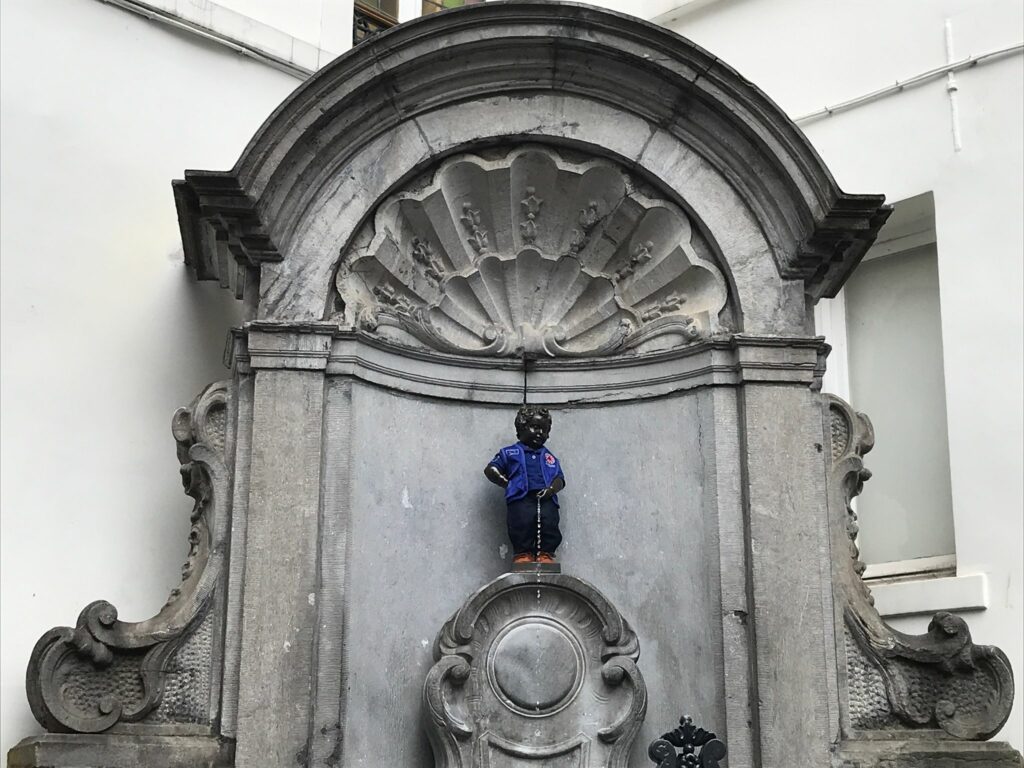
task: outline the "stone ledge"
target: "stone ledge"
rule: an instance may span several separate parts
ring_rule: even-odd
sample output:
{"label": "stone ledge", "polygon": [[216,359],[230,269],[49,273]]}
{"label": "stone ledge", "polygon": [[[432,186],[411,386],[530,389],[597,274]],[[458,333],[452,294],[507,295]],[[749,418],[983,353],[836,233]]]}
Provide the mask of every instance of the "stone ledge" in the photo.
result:
{"label": "stone ledge", "polygon": [[834,768],[1022,768],[1024,761],[1020,753],[1004,742],[966,742],[946,740],[940,738],[930,739],[912,739],[844,742],[837,747],[833,762]]}
{"label": "stone ledge", "polygon": [[234,765],[234,742],[213,736],[171,736],[110,734],[92,735],[70,734],[45,734],[24,739],[8,753],[7,768],[226,768]]}
{"label": "stone ledge", "polygon": [[510,573],[552,574],[561,574],[561,567],[560,563],[544,563],[532,562],[530,563],[514,563],[511,567]]}
{"label": "stone ledge", "polygon": [[[707,386],[738,386],[752,382],[816,387],[820,383],[821,363],[828,348],[821,337],[763,336],[736,334],[701,341],[657,353],[586,358],[564,357],[538,359],[529,361],[529,392],[537,401],[550,404],[611,402],[658,397]],[[350,376],[372,384],[406,393],[464,401],[519,404],[523,395],[523,361],[514,357],[497,358],[443,353],[387,343],[370,335],[326,323],[259,323],[233,330],[224,361],[244,374],[259,369],[320,370],[331,376]]]}
{"label": "stone ledge", "polygon": [[918,615],[930,615],[940,611],[957,612],[986,609],[989,603],[986,574],[981,573],[939,578],[895,581],[887,582],[868,581],[879,614],[884,617],[894,617]]}

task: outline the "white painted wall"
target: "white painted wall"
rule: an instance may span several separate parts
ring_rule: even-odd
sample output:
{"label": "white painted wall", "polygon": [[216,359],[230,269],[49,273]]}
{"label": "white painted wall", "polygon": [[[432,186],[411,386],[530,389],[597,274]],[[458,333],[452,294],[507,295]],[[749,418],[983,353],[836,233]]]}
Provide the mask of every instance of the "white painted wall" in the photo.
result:
{"label": "white painted wall", "polygon": [[[950,603],[964,604],[958,589],[982,574],[988,590],[986,610],[964,612],[977,642],[1001,646],[1014,664],[1018,694],[1015,709],[999,737],[1024,749],[1021,697],[1024,693],[1024,544],[1022,483],[1024,436],[1022,377],[1024,334],[1022,303],[1024,231],[1024,57],[1017,55],[956,74],[962,151],[954,151],[949,97],[942,79],[803,127],[844,190],[860,193],[884,192],[892,202],[930,191],[934,192],[951,476],[958,579],[947,580]],[[762,89],[794,118],[947,63],[944,22],[952,23],[955,59],[1021,43],[1024,36],[1024,5],[1017,0],[859,0],[719,0],[680,16],[670,27],[719,56]],[[926,615],[893,621],[904,630],[923,631]],[[894,376],[892,386],[914,386],[911,374]],[[922,608],[936,609],[935,596],[922,589]],[[636,14],[647,17],[647,1],[636,3]]]}
{"label": "white painted wall", "polygon": [[191,280],[183,263],[170,182],[186,168],[230,168],[257,127],[299,81],[276,70],[93,0],[2,0],[2,117],[0,177],[0,248],[2,488],[0,543],[2,602],[0,677],[0,762],[18,739],[41,730],[30,715],[24,691],[25,667],[33,644],[48,627],[71,624],[85,604],[101,597],[115,603],[128,621],[148,618],[158,610],[177,581],[185,555],[191,503],[182,493],[169,418],[208,382],[228,375],[220,362],[227,328],[237,322],[236,307],[224,290]]}
{"label": "white painted wall", "polygon": [[351,16],[353,0],[217,0],[217,4],[264,23],[296,38],[328,50],[342,52],[350,46],[352,31]]}

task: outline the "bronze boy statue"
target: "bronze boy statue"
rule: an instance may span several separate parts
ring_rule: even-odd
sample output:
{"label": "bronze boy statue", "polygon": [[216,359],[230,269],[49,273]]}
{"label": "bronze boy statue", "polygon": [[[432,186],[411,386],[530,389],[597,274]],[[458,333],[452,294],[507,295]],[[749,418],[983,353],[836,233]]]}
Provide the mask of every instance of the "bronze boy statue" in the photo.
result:
{"label": "bronze boy statue", "polygon": [[555,563],[554,554],[562,539],[559,527],[559,506],[556,494],[566,486],[559,460],[543,446],[549,435],[552,421],[548,409],[524,405],[518,411],[515,421],[518,443],[500,449],[484,470],[485,476],[492,482],[506,489],[507,517],[508,532],[514,551],[513,563]]}

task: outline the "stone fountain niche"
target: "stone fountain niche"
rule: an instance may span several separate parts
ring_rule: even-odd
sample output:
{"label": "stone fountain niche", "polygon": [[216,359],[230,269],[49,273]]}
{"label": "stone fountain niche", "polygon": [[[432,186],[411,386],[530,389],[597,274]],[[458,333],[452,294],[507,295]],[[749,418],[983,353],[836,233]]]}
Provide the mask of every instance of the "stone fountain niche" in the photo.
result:
{"label": "stone fountain niche", "polygon": [[[585,6],[498,1],[427,17],[372,38],[309,79],[266,121],[231,172],[190,171],[174,187],[187,265],[199,280],[216,280],[244,303],[248,320],[229,339],[230,379],[213,385],[174,417],[172,432],[194,511],[186,578],[157,617],[131,625],[102,601],[86,607],[76,624],[43,634],[29,663],[27,693],[46,735],[27,739],[10,753],[10,766],[266,766],[460,768],[635,768],[650,764],[647,748],[686,713],[727,741],[732,768],[1019,765],[1015,751],[988,741],[1009,715],[1013,693],[1008,661],[998,649],[974,645],[962,620],[941,614],[924,637],[901,636],[880,620],[860,575],[850,500],[861,488],[873,436],[868,418],[818,391],[828,346],[813,334],[812,305],[839,290],[889,214],[881,196],[842,193],[798,128],[762,93],[709,53],[657,27]],[[480,472],[498,447],[514,441],[513,414],[524,397],[553,413],[551,447],[563,463],[561,573],[511,573],[502,497]]]}
{"label": "stone fountain niche", "polygon": [[727,289],[708,242],[695,229],[682,209],[629,176],[619,164],[577,152],[529,144],[452,157],[380,205],[343,254],[335,284],[343,310],[331,318],[397,343],[453,353],[484,356],[589,357],[668,350],[722,332]]}

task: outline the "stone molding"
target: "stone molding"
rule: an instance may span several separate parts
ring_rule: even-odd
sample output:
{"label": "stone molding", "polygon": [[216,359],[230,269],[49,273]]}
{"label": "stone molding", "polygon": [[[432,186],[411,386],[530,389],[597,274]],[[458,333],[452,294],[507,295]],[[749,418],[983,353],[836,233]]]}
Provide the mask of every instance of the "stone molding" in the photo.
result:
{"label": "stone molding", "polygon": [[[756,302],[750,259],[769,261],[776,280],[799,281],[812,299],[834,294],[861,257],[889,213],[880,196],[843,194],[801,131],[776,105],[735,71],[689,41],[653,24],[581,5],[521,0],[481,4],[441,16],[428,16],[379,35],[336,60],[301,86],[262,127],[231,172],[190,171],[175,187],[186,260],[198,277],[232,284],[230,258],[245,264],[261,263],[266,275],[259,316],[278,319],[311,317],[327,296],[314,287],[289,285],[295,275],[314,281],[331,265],[338,248],[348,242],[375,204],[438,158],[469,148],[524,140],[581,147],[617,159],[651,180],[666,178],[666,163],[708,184],[697,196],[733,195],[750,219],[731,228],[745,233],[728,253],[729,266],[752,282],[744,288],[744,300]],[[715,237],[726,237],[727,223],[703,221]],[[479,118],[502,110],[502,120]]]}
{"label": "stone molding", "polygon": [[[747,382],[785,383],[819,388],[824,358],[829,348],[821,337],[785,337],[732,334],[657,353],[599,358],[567,358],[527,360],[530,396],[547,403],[611,402],[656,397],[705,386],[737,386]],[[330,323],[276,323],[254,322],[234,331],[225,361],[242,372],[265,369],[321,370],[332,376],[350,376],[372,384],[407,393],[464,401],[520,404],[523,394],[523,361],[446,354],[389,343],[364,332],[344,330]]]}
{"label": "stone molding", "polygon": [[828,488],[831,511],[834,585],[841,622],[838,637],[845,637],[845,669],[841,669],[843,700],[843,731],[849,738],[908,737],[924,732],[940,738],[981,741],[991,738],[1005,723],[1013,706],[1014,684],[1009,660],[998,647],[974,645],[966,621],[948,612],[936,613],[924,635],[909,635],[896,631],[884,622],[862,577],[864,570],[856,543],[857,517],[850,503],[870,477],[863,458],[874,446],[874,432],[869,418],[830,394],[825,399],[825,428],[831,439]]}
{"label": "stone molding", "polygon": [[897,742],[883,741],[844,742],[838,746],[833,768],[1024,768],[1024,760],[1019,753],[1008,744],[999,742],[957,742],[912,738]]}
{"label": "stone molding", "polygon": [[638,668],[639,644],[635,634],[613,605],[592,585],[569,575],[542,573],[505,573],[473,594],[440,631],[434,646],[435,663],[424,682],[423,697],[427,731],[438,768],[487,768],[495,756],[539,761],[571,756],[580,768],[626,768],[629,750],[644,719],[647,703],[646,687]]}
{"label": "stone molding", "polygon": [[[172,425],[185,493],[194,499],[188,557],[182,568],[182,581],[156,616],[138,623],[119,622],[116,608],[105,600],[92,603],[82,611],[74,628],[60,627],[50,630],[37,642],[30,659],[25,683],[32,713],[45,729],[56,732],[101,733],[119,724],[138,724],[154,732],[207,732],[215,719],[215,703],[219,685],[216,680],[212,602],[224,571],[228,525],[228,472],[225,459],[229,383],[220,381],[205,388],[188,408],[180,408],[173,417]],[[181,677],[180,686],[172,679]]]}
{"label": "stone molding", "polygon": [[193,171],[188,174],[189,182],[175,181],[172,186],[177,212],[185,262],[198,280],[218,280],[223,288],[231,288],[236,298],[243,299],[247,269],[268,262],[280,261],[282,257],[267,234],[251,199],[229,173]]}
{"label": "stone molding", "polygon": [[24,739],[9,752],[7,768],[60,768],[66,766],[77,768],[229,768],[234,765],[234,742],[213,736],[165,736],[133,733],[129,734],[106,734],[97,735],[67,734],[46,734]]}

